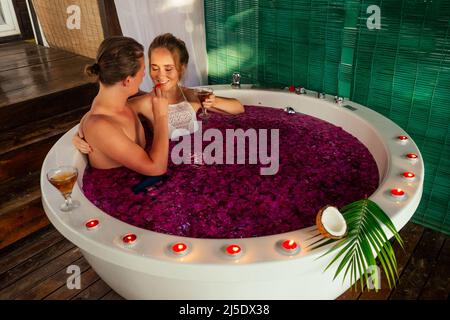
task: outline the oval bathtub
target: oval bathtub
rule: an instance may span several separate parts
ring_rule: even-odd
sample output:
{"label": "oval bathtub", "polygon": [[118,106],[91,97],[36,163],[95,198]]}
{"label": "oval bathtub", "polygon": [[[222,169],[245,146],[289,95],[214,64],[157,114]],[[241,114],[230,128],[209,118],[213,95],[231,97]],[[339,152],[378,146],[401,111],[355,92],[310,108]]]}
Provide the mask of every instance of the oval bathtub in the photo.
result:
{"label": "oval bathtub", "polygon": [[[312,251],[307,250],[308,241],[315,226],[282,234],[254,238],[232,239],[207,239],[187,238],[158,233],[135,227],[111,217],[93,205],[82,193],[81,184],[87,160],[71,145],[71,139],[78,128],[74,127],[61,138],[52,148],[44,161],[41,173],[42,202],[46,213],[53,225],[70,241],[79,247],[86,259],[103,280],[120,295],[128,299],[335,299],[350,287],[349,280],[343,283],[340,277],[333,281],[336,265],[323,272],[333,255],[317,259],[330,247],[325,247]],[[406,224],[418,207],[423,190],[424,166],[420,152],[411,138],[395,123],[368,108],[353,102],[345,101],[341,104],[336,104],[332,96],[326,95],[324,99],[318,99],[315,92],[310,91],[305,96],[285,91],[244,88],[232,89],[228,86],[214,86],[215,95],[238,98],[244,105],[258,105],[282,108],[289,106],[302,113],[322,119],[342,128],[360,140],[371,152],[377,164],[380,180],[378,189],[370,196],[391,218],[398,230]],[[59,207],[63,200],[60,194],[46,179],[46,172],[57,165],[75,165],[79,171],[79,177],[73,191],[73,198],[81,203],[80,207],[69,213],[60,212]],[[287,239],[294,240],[299,244],[301,249],[297,255],[289,256],[281,253],[278,249],[279,242]],[[231,244],[238,244],[242,250],[238,259],[230,259],[224,252],[224,248]],[[179,241],[188,245],[189,253],[181,256],[172,253],[171,246]],[[394,188],[402,188],[406,193],[406,197],[400,201],[391,197],[390,192]],[[126,234],[134,234],[138,238],[131,244],[125,245],[122,239]],[[95,228],[89,231],[85,223],[91,219],[97,219],[100,224]],[[401,174],[406,171],[415,172],[415,181],[407,181]],[[410,152],[418,155],[416,160],[407,157]],[[407,136],[408,140],[399,140],[398,136]]]}

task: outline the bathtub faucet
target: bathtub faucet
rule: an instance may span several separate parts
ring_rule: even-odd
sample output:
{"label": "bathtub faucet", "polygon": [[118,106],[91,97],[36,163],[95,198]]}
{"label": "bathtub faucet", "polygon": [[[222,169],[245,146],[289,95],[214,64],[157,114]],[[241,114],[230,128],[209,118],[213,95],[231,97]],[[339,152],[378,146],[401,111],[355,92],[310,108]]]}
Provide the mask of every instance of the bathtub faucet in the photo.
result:
{"label": "bathtub faucet", "polygon": [[292,107],[288,106],[285,108],[284,107],[284,111],[288,113],[289,114],[296,114],[296,112]]}
{"label": "bathtub faucet", "polygon": [[234,72],[232,76],[232,82],[231,84],[232,88],[240,88],[240,82],[241,76],[239,72]]}
{"label": "bathtub faucet", "polygon": [[336,104],[341,104],[344,100],[344,98],[340,96],[335,96],[334,99]]}
{"label": "bathtub faucet", "polygon": [[296,87],[295,89],[295,93],[299,95],[302,94],[307,94],[306,89],[303,87]]}

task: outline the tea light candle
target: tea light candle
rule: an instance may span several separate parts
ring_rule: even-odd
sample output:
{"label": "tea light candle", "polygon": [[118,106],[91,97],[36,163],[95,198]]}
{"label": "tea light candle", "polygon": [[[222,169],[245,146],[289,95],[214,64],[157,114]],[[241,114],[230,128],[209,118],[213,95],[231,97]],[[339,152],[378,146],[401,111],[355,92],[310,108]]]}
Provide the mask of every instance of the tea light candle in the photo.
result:
{"label": "tea light candle", "polygon": [[189,252],[188,247],[187,245],[181,242],[177,243],[176,243],[171,246],[171,250],[173,254],[180,256],[186,255]]}
{"label": "tea light candle", "polygon": [[406,156],[406,158],[410,160],[412,163],[416,163],[418,160],[418,155],[414,153],[408,153]]}
{"label": "tea light candle", "polygon": [[404,178],[409,181],[413,181],[415,178],[415,174],[412,172],[404,172],[403,175]]}
{"label": "tea light candle", "polygon": [[397,137],[398,140],[400,144],[404,144],[403,145],[407,143],[408,141],[408,137],[403,135],[401,135]]}
{"label": "tea light candle", "polygon": [[87,230],[92,230],[96,229],[99,225],[99,220],[95,219],[92,219],[88,220],[85,224],[85,228],[86,226]]}
{"label": "tea light candle", "polygon": [[399,188],[395,188],[390,190],[392,191],[390,192],[392,197],[396,199],[400,199],[399,200],[404,198],[405,196],[405,192],[401,189]]}
{"label": "tea light candle", "polygon": [[280,252],[287,255],[293,255],[297,254],[300,250],[300,248],[297,243],[293,240],[287,239],[289,240],[280,241],[278,247]]}
{"label": "tea light candle", "polygon": [[136,242],[137,238],[138,237],[134,234],[128,234],[124,236],[123,236],[122,240],[124,244],[129,245],[134,244]]}
{"label": "tea light candle", "polygon": [[228,256],[235,258],[239,257],[242,253],[242,251],[241,247],[235,244],[234,244],[227,246],[225,250]]}

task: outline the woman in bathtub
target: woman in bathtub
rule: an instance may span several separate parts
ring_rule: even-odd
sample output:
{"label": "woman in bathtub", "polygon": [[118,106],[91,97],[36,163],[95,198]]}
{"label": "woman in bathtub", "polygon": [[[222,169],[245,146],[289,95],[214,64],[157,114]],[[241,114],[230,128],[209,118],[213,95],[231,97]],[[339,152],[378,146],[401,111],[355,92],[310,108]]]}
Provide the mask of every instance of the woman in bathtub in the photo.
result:
{"label": "woman in bathtub", "polygon": [[168,101],[163,90],[156,89],[154,95],[147,97],[151,102],[151,118],[154,128],[154,137],[151,148],[148,152],[144,149],[146,144],[144,130],[136,112],[127,99],[136,94],[145,74],[145,68],[143,46],[133,39],[126,37],[113,37],[103,41],[98,50],[96,63],[86,68],[87,75],[95,76],[99,84],[99,91],[92,103],[90,111],[84,116],[80,130],[93,152],[88,154],[90,166],[97,169],[108,169],[125,167],[144,175],[158,176],[166,173],[168,161],[168,115],[167,111]]}
{"label": "woman in bathtub", "polygon": [[[184,42],[168,32],[155,38],[152,42],[149,48],[150,72],[150,77],[155,85],[155,89],[149,93],[129,100],[129,105],[136,113],[144,116],[154,127],[155,117],[153,110],[154,109],[152,100],[156,93],[155,90],[160,90],[168,100],[168,116],[169,138],[174,137],[175,129],[183,129],[187,130],[191,133],[195,130],[196,116],[197,111],[201,108],[200,102],[194,90],[192,89],[180,86],[179,83],[186,71],[189,58],[189,55]],[[227,114],[238,114],[244,112],[244,108],[238,100],[234,99],[217,97],[213,93],[203,102],[203,107],[209,111]],[[83,138],[86,134],[81,130],[73,137],[73,142],[77,149],[84,153],[91,153],[93,150]],[[83,117],[81,123],[85,122]]]}

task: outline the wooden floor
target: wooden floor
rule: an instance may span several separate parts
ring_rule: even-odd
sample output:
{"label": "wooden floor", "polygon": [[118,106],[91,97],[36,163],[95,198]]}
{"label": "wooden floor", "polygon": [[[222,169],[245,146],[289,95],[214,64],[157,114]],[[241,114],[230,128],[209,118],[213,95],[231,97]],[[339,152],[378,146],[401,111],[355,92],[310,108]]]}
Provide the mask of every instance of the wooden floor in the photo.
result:
{"label": "wooden floor", "polygon": [[0,108],[32,99],[36,97],[40,97],[84,85],[90,80],[84,74],[83,70],[85,65],[92,62],[92,59],[62,50],[40,46],[25,42],[0,44]]}
{"label": "wooden floor", "polygon": [[[105,284],[92,269],[82,255],[79,249],[67,240],[51,225],[44,229],[7,247],[0,252],[0,299],[45,299],[58,300],[81,299],[97,300],[102,299],[122,299]],[[67,267],[71,265],[79,266],[81,273],[81,289],[69,290],[66,285],[67,278],[71,275],[67,274]]]}
{"label": "wooden floor", "polygon": [[[51,226],[44,229],[0,251],[0,299],[35,299],[58,300],[78,299],[97,300],[116,300],[122,298],[104,283],[81,255],[80,250],[68,241]],[[381,290],[377,293],[373,291],[362,293],[349,290],[338,299],[341,300],[365,300],[438,299],[442,300],[449,299],[450,287],[450,237],[411,223],[401,230],[401,235],[405,241],[405,249],[404,253],[396,244],[395,249],[399,266],[400,280],[395,289],[390,290],[383,278]],[[67,269],[69,265],[77,265],[81,270],[81,289],[69,290],[66,285],[68,276]]]}

